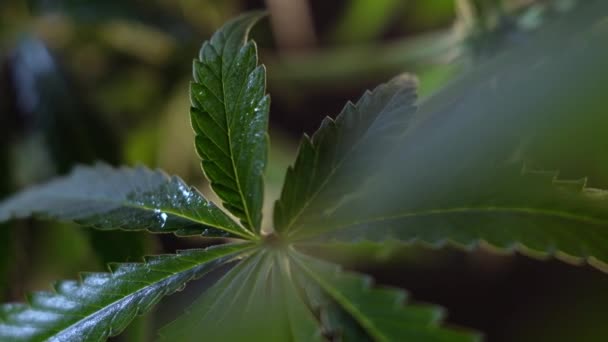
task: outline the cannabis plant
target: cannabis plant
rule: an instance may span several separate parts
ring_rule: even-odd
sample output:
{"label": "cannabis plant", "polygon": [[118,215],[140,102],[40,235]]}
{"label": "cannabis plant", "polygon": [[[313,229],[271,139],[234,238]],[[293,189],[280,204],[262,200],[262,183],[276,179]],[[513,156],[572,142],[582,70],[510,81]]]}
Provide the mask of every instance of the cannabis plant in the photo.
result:
{"label": "cannabis plant", "polygon": [[[204,43],[193,65],[190,112],[196,146],[205,174],[223,209],[177,177],[144,168],[114,168],[103,164],[77,167],[71,174],[12,196],[0,205],[0,222],[16,218],[38,217],[73,222],[103,230],[119,229],[225,238],[228,243],[166,255],[148,256],[140,263],[110,264],[108,273],[82,273],[79,281],[58,281],[52,291],[31,293],[26,304],[0,305],[0,341],[99,341],[118,334],[137,316],[147,312],[164,297],[182,289],[191,280],[231,267],[191,305],[187,312],[159,332],[161,341],[304,341],[323,340],[426,341],[476,341],[480,334],[461,328],[441,326],[442,310],[432,305],[406,303],[407,293],[398,289],[375,286],[368,277],[345,271],[333,263],[319,259],[311,246],[357,246],[361,241],[410,243],[415,240],[435,247],[450,243],[468,248],[484,245],[502,250],[517,250],[528,255],[554,255],[567,261],[587,261],[602,267],[608,259],[608,218],[606,192],[586,187],[584,183],[558,180],[555,173],[534,171],[512,154],[503,165],[478,149],[479,141],[508,141],[512,136],[501,134],[504,124],[530,126],[530,120],[501,121],[459,146],[447,144],[443,128],[462,125],[462,116],[446,115],[447,110],[465,111],[464,123],[488,120],[454,104],[461,94],[452,87],[439,96],[440,101],[417,108],[415,78],[401,75],[365,94],[355,103],[348,103],[334,121],[328,117],[311,137],[303,136],[294,165],[288,169],[280,198],[275,203],[272,229],[262,229],[263,180],[269,141],[267,132],[270,98],[265,92],[265,67],[258,64],[256,44],[247,37],[252,25],[264,15],[250,12],[228,22]],[[469,89],[477,101],[489,95],[498,105],[495,118],[514,109],[493,86],[484,83]],[[432,154],[420,146],[442,146],[446,154]],[[521,78],[505,78],[504,84],[519,84]],[[496,144],[491,156],[499,155],[504,145]],[[473,74],[468,81],[481,78],[480,74]]]}

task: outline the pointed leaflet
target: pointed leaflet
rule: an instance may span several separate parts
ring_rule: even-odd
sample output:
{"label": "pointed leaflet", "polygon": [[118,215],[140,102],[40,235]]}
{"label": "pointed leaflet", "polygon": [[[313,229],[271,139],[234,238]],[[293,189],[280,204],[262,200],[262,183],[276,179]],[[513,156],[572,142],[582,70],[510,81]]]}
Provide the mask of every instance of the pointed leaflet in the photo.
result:
{"label": "pointed leaflet", "polygon": [[410,117],[415,111],[415,80],[407,75],[402,75],[378,87],[371,92],[366,92],[356,104],[348,103],[336,119],[326,118],[311,139],[304,135],[295,164],[288,169],[282,193],[275,206],[274,222],[277,230],[286,232],[300,230],[302,221],[308,214],[326,210],[328,203],[336,203],[363,182],[357,175],[364,175],[372,171],[376,164],[382,157],[381,153],[364,153],[374,147],[389,150],[398,136],[404,131]]}
{"label": "pointed leaflet", "polygon": [[0,221],[37,216],[75,222],[101,229],[148,230],[154,232],[174,232],[182,234],[233,235],[249,238],[251,234],[243,229],[216,206],[206,200],[196,189],[189,187],[177,176],[169,177],[159,171],[153,171],[140,167],[134,169],[124,168],[117,169],[101,164],[91,167],[76,167],[71,174],[45,184],[28,189],[0,203]]}
{"label": "pointed leaflet", "polygon": [[403,305],[407,295],[401,290],[386,288],[372,288],[370,278],[350,273],[345,273],[337,266],[298,253],[293,251],[294,266],[293,273],[298,274],[298,278],[312,306],[320,312],[321,321],[324,326],[325,333],[341,340],[406,341],[474,341],[479,338],[470,332],[459,332],[439,327],[438,322],[442,315],[441,310],[435,307],[418,305]]}
{"label": "pointed leaflet", "polygon": [[[362,202],[323,220],[325,226],[316,232],[326,231],[319,239],[325,241],[349,241],[362,240],[383,241],[390,240],[413,241],[418,240],[433,244],[441,244],[448,240],[466,246],[472,246],[482,241],[501,249],[515,249],[532,256],[553,255],[565,261],[579,263],[585,260],[603,270],[608,271],[608,191],[585,187],[585,180],[575,181],[558,180],[556,173],[527,171],[524,175],[507,175],[494,170],[501,182],[492,181],[478,176],[470,181],[452,185],[448,192],[441,192],[438,197],[429,192],[423,197],[410,198],[406,195],[391,198],[380,206]],[[412,185],[409,189],[416,194],[418,189]]]}
{"label": "pointed leaflet", "polygon": [[99,273],[81,274],[81,282],[71,281],[61,281],[55,284],[55,292],[35,292],[28,297],[28,304],[7,304],[0,306],[0,341],[101,341],[118,334],[138,315],[147,311],[163,297],[180,289],[186,282],[200,277],[219,266],[239,258],[250,248],[251,244],[234,244],[211,247],[206,249],[182,251],[174,255],[163,255],[148,257],[145,263],[115,264],[111,266],[112,273]]}
{"label": "pointed leaflet", "polygon": [[[535,256],[554,255],[561,259],[578,263],[585,260],[608,271],[608,191],[585,187],[585,181],[571,182],[556,179],[556,173],[521,171],[521,165],[548,165],[545,156],[536,154],[533,143],[547,139],[560,142],[552,147],[569,174],[579,176],[587,172],[580,169],[582,159],[601,170],[606,158],[606,135],[601,131],[607,124],[605,112],[607,99],[603,91],[608,83],[608,74],[596,71],[608,69],[608,45],[602,44],[608,37],[608,30],[598,30],[593,21],[580,17],[580,23],[593,27],[588,31],[569,36],[565,47],[562,33],[548,31],[541,40],[532,40],[458,80],[448,88],[424,103],[399,144],[399,149],[382,165],[378,165],[378,176],[364,189],[360,189],[359,196],[333,212],[306,216],[307,234],[327,233],[325,238],[346,241],[366,239],[380,241],[392,240],[411,241],[419,240],[439,245],[449,240],[468,247],[483,243],[508,250],[516,249]],[[593,142],[593,155],[578,146],[580,137]],[[606,180],[600,172],[592,180],[605,187]],[[596,129],[580,129],[594,122]],[[597,6],[606,7],[607,2],[597,2]]]}
{"label": "pointed leaflet", "polygon": [[[404,293],[396,290],[382,289],[371,289],[366,278],[340,272],[337,267],[293,252],[266,249],[262,249],[229,272],[212,288],[197,300],[186,314],[162,330],[161,335],[166,341],[196,341],[201,335],[210,340],[297,341],[325,340],[323,337],[338,338],[343,336],[347,340],[358,340],[393,341],[406,339],[416,341],[472,341],[476,339],[472,334],[440,328],[437,323],[441,313],[437,308],[415,305],[403,306]],[[331,315],[331,322],[326,318]]]}
{"label": "pointed leaflet", "polygon": [[266,165],[268,144],[267,127],[270,98],[265,93],[265,68],[257,65],[257,51],[255,42],[247,40],[248,32],[255,22],[264,15],[256,12],[243,15],[228,22],[207,41],[203,45],[200,51],[199,59],[194,61],[193,70],[194,80],[191,84],[191,120],[196,135],[195,142],[197,151],[202,159],[202,166],[213,189],[223,201],[225,207],[242,221],[249,230],[258,231],[260,227],[263,196],[263,173]]}
{"label": "pointed leaflet", "polygon": [[269,249],[261,249],[227,273],[223,278],[197,300],[184,315],[160,331],[162,339],[169,341],[199,341],[201,336],[211,341],[300,341],[304,342],[322,340],[316,320],[302,300],[290,277],[289,270],[290,264],[284,253]]}

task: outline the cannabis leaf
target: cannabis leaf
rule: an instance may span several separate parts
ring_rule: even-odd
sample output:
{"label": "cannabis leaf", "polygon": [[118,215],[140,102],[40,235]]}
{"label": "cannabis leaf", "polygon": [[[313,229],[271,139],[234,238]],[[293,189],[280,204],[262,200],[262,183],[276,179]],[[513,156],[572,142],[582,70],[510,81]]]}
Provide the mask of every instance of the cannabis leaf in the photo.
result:
{"label": "cannabis leaf", "polygon": [[[312,203],[315,207],[299,219],[300,228],[291,235],[294,240],[354,242],[359,240],[412,242],[421,241],[437,245],[449,242],[470,247],[482,244],[509,251],[518,250],[529,256],[555,256],[566,261],[578,263],[586,261],[608,272],[608,191],[584,186],[586,181],[567,181],[558,179],[555,173],[529,171],[531,167],[522,170],[522,166],[537,160],[531,152],[534,143],[549,138],[554,142],[562,140],[560,146],[550,146],[556,155],[566,153],[591,158],[598,155],[586,156],[592,150],[580,148],[571,139],[582,134],[575,130],[595,123],[596,128],[583,130],[592,134],[593,149],[604,152],[606,143],[600,132],[606,125],[604,89],[608,81],[606,74],[596,72],[606,68],[608,51],[605,47],[606,30],[590,29],[585,24],[565,42],[553,31],[546,32],[540,41],[533,40],[461,77],[435,96],[420,104],[419,109],[411,118],[404,134],[394,142],[399,146],[380,163],[374,163],[374,174],[351,167],[349,177],[367,180],[351,188],[351,193],[334,192]],[[547,59],[547,51],[569,51],[562,54],[553,54]],[[384,154],[384,150],[378,148],[365,153]],[[577,164],[569,168],[585,174]],[[589,46],[599,47],[590,53]],[[595,6],[607,6],[598,2]]]}
{"label": "cannabis leaf", "polygon": [[[234,268],[212,288],[195,302],[188,313],[162,330],[161,335],[167,340],[194,341],[201,335],[213,340],[219,339],[226,340],[302,341],[323,340],[327,338],[352,337],[358,340],[391,341],[405,338],[422,341],[473,341],[477,338],[469,332],[459,332],[438,327],[437,323],[442,313],[435,307],[416,305],[403,306],[404,292],[390,289],[371,289],[369,279],[357,275],[341,272],[338,267],[304,255],[290,248],[286,249],[262,249]],[[327,306],[328,302],[335,303],[334,307]],[[327,309],[332,311],[329,321]],[[305,290],[305,296],[300,291],[300,287]],[[338,320],[336,314],[344,314]]]}
{"label": "cannabis leaf", "polygon": [[[441,103],[425,102],[417,112],[414,80],[405,74],[364,94],[356,104],[348,103],[336,120],[326,119],[312,138],[304,137],[294,166],[288,169],[284,188],[275,208],[275,232],[264,236],[260,230],[263,189],[262,175],[266,163],[269,96],[265,95],[265,70],[258,63],[255,43],[248,40],[248,31],[263,14],[251,12],[229,22],[204,44],[194,65],[194,81],[191,86],[191,117],[203,170],[226,207],[244,226],[240,225],[180,179],[142,168],[80,167],[67,176],[20,193],[0,204],[0,221],[35,216],[72,221],[102,229],[121,229],[241,237],[251,241],[146,258],[144,263],[111,265],[111,273],[82,274],[80,282],[64,281],[56,284],[54,292],[33,293],[28,304],[0,305],[0,340],[102,340],[119,333],[135,317],[188,282],[224,265],[234,265],[179,318],[161,331],[161,338],[171,341],[226,340],[293,341],[354,340],[473,341],[480,338],[471,332],[440,327],[441,310],[430,305],[405,304],[406,294],[399,290],[373,286],[369,278],[352,273],[303,253],[307,244],[330,244],[338,240],[344,246],[357,240],[385,241],[391,239],[408,242],[416,239],[435,244],[451,241],[468,246],[483,243],[506,249],[516,248],[532,255],[554,254],[565,260],[586,260],[608,271],[608,192],[587,187],[584,181],[560,181],[555,173],[522,171],[521,132],[531,123],[525,104],[542,104],[527,110],[553,113],[564,102],[533,99],[520,86],[535,82],[531,72],[553,75],[564,67],[558,63],[527,63],[538,69],[515,72],[515,67],[506,69],[502,86],[489,86],[482,71],[465,80],[466,91],[450,90],[439,97]],[[587,65],[592,70],[607,58],[597,54]],[[489,98],[491,105],[473,107]],[[479,149],[479,141],[492,141]]]}
{"label": "cannabis leaf", "polygon": [[268,144],[267,130],[270,99],[265,93],[265,66],[257,66],[257,51],[255,42],[246,39],[252,25],[262,17],[263,13],[255,12],[240,16],[226,23],[223,28],[215,33],[210,40],[205,42],[200,50],[199,59],[194,61],[194,80],[191,84],[191,118],[196,137],[196,148],[202,160],[202,166],[214,190],[223,201],[225,207],[240,219],[247,228],[255,232],[259,231],[261,222],[261,208],[263,200],[263,173],[266,165]]}
{"label": "cannabis leaf", "polygon": [[[390,150],[396,140],[405,130],[411,115],[415,110],[414,104],[416,97],[415,91],[416,83],[411,76],[401,75],[369,92],[365,93],[356,104],[349,102],[335,120],[327,117],[312,137],[304,136],[300,145],[295,165],[287,170],[283,191],[275,206],[274,222],[278,231],[288,233],[301,229],[302,219],[308,215],[327,210],[327,206],[334,205],[345,189],[351,190],[364,180],[353,176],[352,170],[357,170],[357,175],[366,175],[372,172],[383,153],[369,153],[377,149]],[[322,200],[329,197],[330,202]]]}
{"label": "cannabis leaf", "polygon": [[[429,192],[425,198],[419,196],[415,201],[404,196],[392,197],[397,205],[373,206],[362,202],[327,219],[325,228],[327,233],[319,239],[326,241],[330,240],[347,241],[360,240],[385,241],[391,239],[406,241],[418,240],[440,245],[448,240],[464,246],[474,246],[482,241],[500,249],[510,250],[515,249],[532,256],[553,255],[565,261],[578,263],[586,261],[599,268],[608,271],[608,249],[605,244],[608,239],[608,191],[585,187],[585,180],[573,181],[559,180],[555,172],[526,171],[517,174],[510,168],[506,170],[495,170],[501,182],[484,181],[482,177],[455,185],[450,189],[451,197],[445,191],[435,196]],[[416,188],[412,186],[412,191],[417,192]]]}
{"label": "cannabis leaf", "polygon": [[250,244],[231,244],[203,249],[194,249],[180,252],[174,255],[161,255],[146,258],[145,263],[116,264],[110,265],[111,273],[82,273],[80,281],[62,281],[55,283],[54,292],[35,292],[28,297],[29,304],[5,304],[0,307],[0,341],[99,341],[118,334],[132,321],[135,316],[146,312],[165,296],[173,293],[181,288],[189,281],[200,277],[221,265],[243,257],[251,246]]}
{"label": "cannabis leaf", "polygon": [[198,341],[202,335],[211,340],[239,341],[244,340],[267,341],[307,341],[322,340],[315,318],[304,303],[293,283],[289,278],[288,261],[282,251],[262,249],[235,267],[194,303],[187,313],[161,331],[161,336],[168,341]]}
{"label": "cannabis leaf", "polygon": [[370,340],[379,341],[410,340],[415,341],[473,341],[479,339],[474,334],[439,328],[438,323],[443,314],[439,308],[426,305],[404,305],[407,296],[404,291],[388,288],[372,288],[370,278],[355,274],[343,272],[338,266],[292,251],[294,263],[294,274],[298,276],[298,281],[304,289],[310,303],[320,312],[321,322],[327,335],[344,340],[359,340],[366,335]]}
{"label": "cannabis leaf", "polygon": [[253,235],[242,228],[212,203],[207,201],[196,189],[189,187],[177,176],[169,177],[159,171],[153,171],[140,167],[134,169],[124,168],[115,169],[102,163],[92,167],[78,167],[70,174],[45,184],[33,187],[8,199],[0,204],[0,222],[13,218],[21,218],[36,216],[75,222],[100,229],[148,230],[154,232],[175,232],[179,234],[198,234],[222,236],[231,235],[249,238]]}

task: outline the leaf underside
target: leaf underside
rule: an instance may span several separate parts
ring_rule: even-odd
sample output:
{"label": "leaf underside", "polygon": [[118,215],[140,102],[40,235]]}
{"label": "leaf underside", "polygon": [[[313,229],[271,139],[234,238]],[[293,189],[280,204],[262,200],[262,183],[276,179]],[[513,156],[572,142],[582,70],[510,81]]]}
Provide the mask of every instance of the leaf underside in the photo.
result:
{"label": "leaf underside", "polygon": [[182,251],[174,255],[163,255],[147,257],[144,263],[110,264],[111,273],[82,273],[80,281],[62,281],[55,283],[54,292],[36,292],[28,296],[28,304],[5,304],[0,307],[0,341],[102,341],[121,332],[136,316],[145,313],[165,296],[179,290],[189,281],[200,277],[221,265],[240,258],[251,245],[247,244],[232,244],[200,249]]}
{"label": "leaf underside", "polygon": [[243,229],[214,204],[206,200],[196,189],[189,187],[177,176],[170,177],[159,171],[154,171],[141,167],[133,168],[115,168],[102,164],[91,167],[78,166],[68,175],[42,185],[33,187],[10,198],[0,204],[0,222],[15,218],[25,218],[33,216],[74,222],[100,229],[146,230],[159,233],[172,232],[179,234],[201,234],[211,236],[231,236],[251,237],[249,233]]}
{"label": "leaf underside", "polygon": [[305,135],[301,142],[295,165],[288,169],[280,199],[276,202],[274,216],[275,229],[280,232],[290,234],[302,228],[303,218],[313,213],[327,210],[327,206],[335,203],[334,199],[345,195],[365,180],[358,176],[372,174],[376,163],[383,157],[383,153],[369,153],[374,150],[387,151],[394,147],[394,143],[405,130],[411,115],[415,112],[416,82],[413,77],[405,74],[393,79],[370,92],[366,92],[355,104],[349,102],[335,120],[327,117],[311,138]]}
{"label": "leaf underside", "polygon": [[261,222],[261,210],[263,199],[263,175],[267,160],[268,140],[267,132],[270,98],[265,93],[266,79],[264,66],[258,66],[256,43],[247,39],[250,28],[264,15],[258,12],[241,15],[227,23],[202,45],[198,59],[194,61],[193,70],[194,80],[191,84],[191,122],[196,135],[195,140],[196,149],[202,160],[202,167],[214,190],[223,201],[224,207],[240,219],[244,226],[254,232],[259,231]]}
{"label": "leaf underside", "polygon": [[206,293],[195,302],[185,315],[161,330],[162,339],[169,341],[196,341],[201,335],[211,340],[299,341],[330,340],[392,341],[407,338],[418,341],[476,341],[476,335],[442,328],[437,325],[442,312],[435,307],[416,305],[403,305],[406,293],[394,289],[372,288],[368,278],[340,271],[338,267],[297,253],[268,249],[261,249],[234,268]]}

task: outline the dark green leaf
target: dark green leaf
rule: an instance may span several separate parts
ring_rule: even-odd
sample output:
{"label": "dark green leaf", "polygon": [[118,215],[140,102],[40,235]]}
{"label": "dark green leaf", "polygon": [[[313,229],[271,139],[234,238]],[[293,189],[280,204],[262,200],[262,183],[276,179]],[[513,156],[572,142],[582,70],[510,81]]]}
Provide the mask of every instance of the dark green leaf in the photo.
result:
{"label": "dark green leaf", "polygon": [[196,149],[202,160],[202,166],[214,190],[223,201],[225,207],[240,219],[245,226],[254,232],[260,230],[263,195],[263,175],[267,159],[268,141],[267,130],[270,99],[265,93],[265,67],[257,65],[257,50],[255,42],[247,40],[248,33],[253,24],[262,17],[262,13],[255,12],[238,17],[227,23],[208,40],[203,45],[198,59],[194,61],[193,72],[194,80],[191,84],[191,118],[196,137]]}
{"label": "dark green leaf", "polygon": [[194,303],[187,313],[161,331],[162,338],[169,341],[198,341],[202,335],[209,340],[238,341],[242,340],[261,341],[306,341],[330,339],[344,340],[381,341],[411,340],[416,341],[475,341],[473,334],[440,328],[437,321],[441,318],[441,310],[434,307],[418,305],[403,306],[404,292],[391,289],[371,289],[369,279],[356,275],[343,273],[335,266],[300,254],[288,248],[289,250],[262,248],[234,268]]}
{"label": "dark green leaf", "polygon": [[[408,199],[404,196],[392,203],[385,203],[382,209],[377,206],[350,208],[347,215],[336,221],[328,219],[326,228],[331,232],[325,235],[325,239],[347,241],[360,240],[385,241],[393,239],[404,241],[413,241],[417,240],[440,245],[447,241],[471,247],[482,241],[504,250],[517,250],[532,256],[554,255],[562,260],[578,263],[586,261],[608,272],[608,191],[585,187],[585,180],[573,181],[557,180],[557,173],[528,171],[524,175],[518,174],[512,175],[502,174],[501,183],[479,177],[450,188],[454,195],[443,194],[441,199],[434,197]],[[331,226],[341,220],[340,226]]]}
{"label": "dark green leaf", "polygon": [[169,341],[199,341],[202,336],[211,341],[313,341],[322,339],[314,317],[302,300],[290,277],[290,264],[285,254],[274,250],[260,249],[259,251],[235,267],[194,303],[187,313],[161,331],[163,339]]}
{"label": "dark green leaf", "polygon": [[28,298],[29,304],[6,304],[0,307],[0,340],[5,341],[100,341],[119,333],[138,315],[147,311],[163,297],[177,291],[187,282],[203,275],[221,265],[241,257],[251,245],[247,244],[232,244],[200,250],[183,251],[175,255],[164,255],[148,257],[145,263],[115,264],[110,266],[112,273],[93,273],[81,275],[81,281],[61,281],[55,284],[55,292],[39,292],[31,294]]}
{"label": "dark green leaf", "polygon": [[[522,171],[522,165],[533,165],[539,169],[548,169],[542,164],[528,162],[545,158],[531,158],[530,146],[549,137],[560,145],[551,145],[552,153],[559,157],[576,156],[575,160],[562,160],[571,164],[569,172],[560,179],[576,179],[586,172],[578,161],[585,160],[601,169],[605,168],[607,100],[604,90],[608,84],[606,70],[608,66],[608,47],[603,43],[608,37],[608,26],[598,20],[606,10],[606,2],[597,1],[585,8],[586,14],[558,26],[480,66],[422,104],[395,150],[385,162],[377,165],[377,172],[370,181],[355,188],[346,196],[333,197],[336,204],[330,209],[306,215],[300,237],[326,232],[325,238],[346,241],[366,239],[385,242],[392,239],[408,242],[419,240],[437,245],[450,241],[470,247],[481,243],[505,250],[520,250],[529,255],[552,256],[579,263],[585,260],[605,270],[608,259],[608,196],[596,178],[589,180],[593,187],[584,187],[585,182],[556,180],[554,173]],[[584,144],[590,149],[581,149],[579,142],[582,137],[594,144]]]}
{"label": "dark green leaf", "polygon": [[43,185],[31,188],[8,199],[0,204],[0,221],[35,216],[71,221],[101,229],[148,230],[154,232],[175,232],[179,234],[234,235],[251,239],[251,234],[243,229],[212,203],[207,201],[196,189],[189,187],[177,176],[169,177],[159,171],[153,171],[140,167],[134,169],[124,168],[116,169],[100,164],[94,167],[78,167],[69,175]]}
{"label": "dark green leaf", "polygon": [[281,197],[276,203],[274,218],[276,229],[283,232],[295,231],[301,229],[303,218],[310,214],[326,211],[328,205],[335,205],[337,201],[344,193],[366,180],[356,176],[372,173],[382,154],[365,153],[374,148],[390,150],[396,140],[405,130],[411,115],[415,112],[415,80],[407,75],[402,75],[378,87],[371,92],[366,92],[356,104],[348,103],[336,119],[326,118],[317,132],[311,138],[304,136],[300,146],[298,155],[294,166],[288,169]]}
{"label": "dark green leaf", "polygon": [[337,266],[294,252],[294,274],[298,274],[299,281],[304,289],[309,301],[314,308],[319,311],[325,334],[346,341],[475,341],[480,338],[469,332],[460,332],[439,327],[442,311],[437,307],[418,305],[404,305],[407,295],[404,291],[388,288],[372,288],[370,278],[350,273],[345,273]]}

